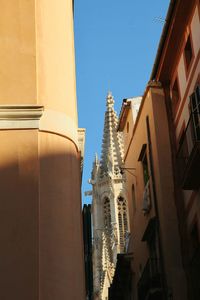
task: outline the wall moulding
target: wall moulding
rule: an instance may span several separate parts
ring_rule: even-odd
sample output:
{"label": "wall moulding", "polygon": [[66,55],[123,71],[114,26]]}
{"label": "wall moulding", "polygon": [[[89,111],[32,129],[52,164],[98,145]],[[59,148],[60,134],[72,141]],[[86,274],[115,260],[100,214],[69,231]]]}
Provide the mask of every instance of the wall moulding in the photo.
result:
{"label": "wall moulding", "polygon": [[[32,105],[28,104],[24,105],[0,105],[0,130],[13,129],[37,129],[41,131],[57,134],[67,138],[73,141],[77,148],[83,152],[84,146],[84,137],[85,133],[84,129],[78,129],[77,124],[69,117],[65,114],[61,112],[46,109],[41,105]],[[80,143],[80,137],[81,139],[81,146]]]}
{"label": "wall moulding", "polygon": [[28,105],[0,105],[0,129],[27,129],[25,128],[35,129],[39,128],[39,121],[42,116],[44,110],[44,106],[34,105],[30,105],[26,104]]}

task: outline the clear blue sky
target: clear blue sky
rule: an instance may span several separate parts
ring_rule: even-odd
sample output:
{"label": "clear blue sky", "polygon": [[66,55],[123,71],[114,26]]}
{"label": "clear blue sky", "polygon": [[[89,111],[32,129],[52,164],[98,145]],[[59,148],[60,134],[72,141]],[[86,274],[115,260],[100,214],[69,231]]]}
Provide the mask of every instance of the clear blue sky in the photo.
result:
{"label": "clear blue sky", "polygon": [[75,40],[76,62],[76,78],[79,122],[79,127],[86,127],[86,137],[83,178],[82,185],[83,203],[91,203],[91,197],[84,197],[84,191],[91,190],[91,186],[87,182],[91,175],[92,165],[96,151],[101,156],[101,147],[103,131],[104,116],[107,93],[110,89],[115,99],[115,109],[119,115],[123,98],[127,98],[142,95],[150,76],[164,23],[159,18],[165,19],[169,3],[169,0],[145,0],[141,1],[131,0],[75,0]]}

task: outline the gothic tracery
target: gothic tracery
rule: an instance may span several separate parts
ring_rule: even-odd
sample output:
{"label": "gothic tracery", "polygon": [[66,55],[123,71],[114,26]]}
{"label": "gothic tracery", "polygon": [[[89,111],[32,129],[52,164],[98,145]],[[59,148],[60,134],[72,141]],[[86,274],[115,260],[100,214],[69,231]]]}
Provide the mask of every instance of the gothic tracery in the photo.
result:
{"label": "gothic tracery", "polygon": [[123,197],[119,196],[117,200],[118,208],[118,217],[119,227],[120,245],[120,250],[123,252],[125,248],[126,241],[126,237],[128,232],[128,224],[127,207],[126,201]]}
{"label": "gothic tracery", "polygon": [[[93,220],[93,234],[94,238],[98,236],[98,240],[95,240],[95,244],[93,250],[93,262],[94,284],[94,293],[99,296],[94,300],[106,300],[108,296],[108,289],[112,281],[114,274],[118,253],[124,252],[126,239],[126,235],[128,231],[128,222],[127,207],[125,199],[126,193],[124,189],[125,179],[125,175],[120,170],[123,163],[123,150],[122,133],[117,131],[118,123],[118,118],[114,108],[114,99],[110,92],[107,97],[107,108],[105,114],[104,131],[103,136],[101,160],[99,160],[96,154],[93,166],[91,182],[93,186],[93,198],[92,200],[93,212],[92,216]],[[123,197],[119,196],[123,193]]]}

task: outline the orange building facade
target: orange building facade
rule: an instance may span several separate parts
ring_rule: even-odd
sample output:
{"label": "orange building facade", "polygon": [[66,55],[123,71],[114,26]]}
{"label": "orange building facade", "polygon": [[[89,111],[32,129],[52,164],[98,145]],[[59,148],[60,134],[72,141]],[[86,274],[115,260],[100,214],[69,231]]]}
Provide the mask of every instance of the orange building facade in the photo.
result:
{"label": "orange building facade", "polygon": [[127,253],[124,258],[128,257],[132,272],[129,278],[129,294],[126,299],[183,299],[196,300],[200,298],[200,191],[200,93],[200,0],[182,1],[170,1],[169,8],[150,80],[145,91],[136,120],[134,120],[134,98],[123,102],[120,117],[119,128],[124,134],[125,153],[123,170],[126,172],[128,197],[130,217],[130,238]]}
{"label": "orange building facade", "polygon": [[71,0],[52,1],[40,0],[36,1],[30,0],[11,1],[3,0],[1,4],[0,17],[0,55],[1,61],[0,84],[0,137],[1,141],[0,156],[0,188],[1,192],[0,213],[1,222],[0,237],[1,244],[0,251],[1,263],[0,286],[0,298],[6,300],[14,299],[24,300],[85,299],[84,268],[83,253],[81,205],[81,148],[84,143],[84,130],[79,130],[77,118],[75,73],[73,27],[73,4]]}
{"label": "orange building facade", "polygon": [[122,169],[126,174],[126,180],[130,217],[130,236],[127,253],[133,257],[130,261],[132,271],[132,275],[130,284],[131,288],[130,299],[170,299],[173,293],[173,299],[186,299],[185,281],[185,276],[182,265],[179,232],[173,190],[173,183],[172,164],[170,146],[170,142],[164,92],[160,83],[150,82],[141,103],[139,112],[136,121],[133,120],[132,101],[134,105],[134,100],[124,102],[122,108],[120,117],[119,130],[124,132],[125,146],[124,166]]}
{"label": "orange building facade", "polygon": [[154,68],[152,72],[151,78],[162,82],[164,87],[170,134],[173,164],[174,188],[175,200],[179,222],[179,229],[181,240],[183,264],[187,279],[188,299],[200,299],[200,236],[200,196],[199,192],[200,186],[199,172],[200,168],[200,152],[199,148],[200,138],[200,38],[200,1],[172,1],[170,6],[168,15],[169,21],[164,34],[164,37],[160,44],[160,53],[158,53]]}

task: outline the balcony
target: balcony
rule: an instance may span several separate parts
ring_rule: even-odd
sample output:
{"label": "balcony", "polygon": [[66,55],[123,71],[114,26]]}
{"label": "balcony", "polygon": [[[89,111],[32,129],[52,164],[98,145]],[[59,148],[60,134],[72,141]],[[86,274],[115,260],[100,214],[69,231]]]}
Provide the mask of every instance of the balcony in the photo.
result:
{"label": "balcony", "polygon": [[200,188],[200,178],[199,174],[200,166],[200,114],[196,112],[191,114],[185,130],[181,138],[179,148],[177,155],[178,162],[179,168],[179,173],[180,183],[183,189],[188,190],[194,190]]}
{"label": "balcony", "polygon": [[158,259],[153,258],[149,258],[144,268],[140,279],[138,283],[138,299],[141,300],[162,300],[163,298],[163,293],[161,283],[161,276],[159,268],[159,264]]}

